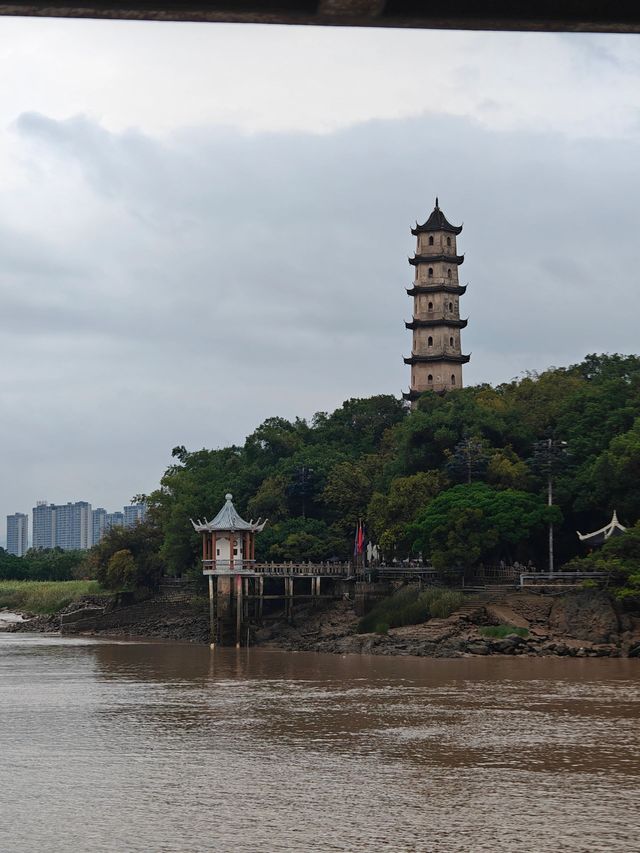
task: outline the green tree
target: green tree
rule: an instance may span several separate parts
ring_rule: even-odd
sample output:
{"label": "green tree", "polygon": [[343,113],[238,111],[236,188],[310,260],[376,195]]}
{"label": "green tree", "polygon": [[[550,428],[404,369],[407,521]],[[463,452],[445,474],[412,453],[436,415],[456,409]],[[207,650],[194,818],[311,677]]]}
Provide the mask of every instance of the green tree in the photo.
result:
{"label": "green tree", "polygon": [[471,483],[473,479],[478,479],[484,476],[488,462],[488,454],[484,442],[472,435],[466,433],[461,441],[457,443],[452,451],[446,453],[447,458],[446,469],[448,473],[454,481]]}
{"label": "green tree", "polygon": [[273,523],[289,517],[289,513],[285,478],[279,474],[264,478],[256,493],[248,500],[247,511],[252,518],[267,518]]}
{"label": "green tree", "polygon": [[[130,527],[114,527],[107,531],[102,540],[92,548],[87,557],[87,564],[92,573],[103,586],[114,588],[113,580],[117,575],[112,574],[111,561],[118,554],[118,559],[114,565],[122,574],[118,586],[122,588],[126,579],[126,588],[155,590],[163,573],[164,565],[160,553],[162,542],[162,532],[153,522],[145,521]],[[125,552],[132,557],[134,572],[130,573],[124,556]]]}
{"label": "green tree", "polygon": [[111,589],[116,590],[126,590],[134,587],[136,579],[136,565],[132,553],[127,549],[121,549],[113,554],[108,560],[106,572],[106,586]]}
{"label": "green tree", "polygon": [[369,525],[369,531],[381,551],[384,558],[388,560],[394,557],[406,557],[410,551],[411,542],[407,535],[409,525],[434,497],[445,489],[449,483],[446,475],[438,471],[427,471],[404,477],[399,477],[392,480],[387,495],[379,492],[374,493],[369,503],[366,515]]}
{"label": "green tree", "polygon": [[496,561],[503,558],[510,562],[517,558],[524,560],[537,556],[536,537],[544,531],[544,525],[551,519],[560,520],[560,513],[557,507],[547,507],[539,496],[510,489],[498,491],[483,483],[454,486],[435,498],[410,528],[414,551],[429,555],[435,567],[441,569],[473,565],[480,561]]}

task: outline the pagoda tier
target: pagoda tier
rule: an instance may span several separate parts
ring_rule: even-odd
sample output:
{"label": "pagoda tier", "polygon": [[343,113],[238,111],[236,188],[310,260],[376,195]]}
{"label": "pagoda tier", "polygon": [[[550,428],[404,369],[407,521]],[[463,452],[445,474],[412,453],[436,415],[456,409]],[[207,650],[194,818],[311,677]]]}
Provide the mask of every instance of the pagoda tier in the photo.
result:
{"label": "pagoda tier", "polygon": [[416,236],[421,233],[436,231],[442,231],[451,233],[458,236],[462,230],[462,226],[453,226],[446,218],[443,212],[439,208],[437,197],[435,207],[429,217],[423,225],[418,225],[416,222],[416,227],[411,229],[412,235]]}
{"label": "pagoda tier", "polygon": [[414,266],[420,263],[443,262],[460,265],[464,262],[464,255],[459,256],[457,255],[436,254],[432,255],[416,254],[413,258],[409,258],[409,263]]}
{"label": "pagoda tier", "polygon": [[444,318],[430,319],[425,319],[413,318],[411,322],[405,322],[405,328],[407,329],[430,328],[443,326],[462,329],[467,327],[468,319],[451,318],[443,317]]}
{"label": "pagoda tier", "polygon": [[445,351],[441,351],[430,354],[413,354],[409,357],[403,359],[405,364],[410,365],[425,363],[439,363],[437,362],[452,364],[467,364],[470,360],[470,355],[451,353]]}
{"label": "pagoda tier", "polygon": [[428,285],[418,284],[406,289],[406,293],[411,296],[423,294],[446,293],[457,295],[463,295],[466,291],[467,285],[436,284]]}

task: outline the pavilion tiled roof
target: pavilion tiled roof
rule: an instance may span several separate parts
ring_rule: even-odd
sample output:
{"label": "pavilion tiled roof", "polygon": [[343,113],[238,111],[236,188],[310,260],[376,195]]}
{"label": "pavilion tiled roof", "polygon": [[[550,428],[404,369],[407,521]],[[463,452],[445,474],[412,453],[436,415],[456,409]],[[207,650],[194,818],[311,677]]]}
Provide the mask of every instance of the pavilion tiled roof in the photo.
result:
{"label": "pavilion tiled roof", "polygon": [[582,534],[578,531],[576,531],[580,541],[590,545],[601,545],[613,536],[617,536],[625,533],[627,528],[619,523],[616,510],[614,509],[612,519],[608,524],[596,531],[586,534]]}
{"label": "pavilion tiled roof", "polygon": [[201,532],[207,531],[212,532],[227,532],[244,531],[259,532],[263,530],[267,520],[262,521],[259,517],[256,523],[252,520],[248,522],[241,518],[232,501],[232,494],[228,492],[225,496],[225,503],[213,520],[209,521],[200,519],[196,522],[191,520],[193,526],[196,531]]}

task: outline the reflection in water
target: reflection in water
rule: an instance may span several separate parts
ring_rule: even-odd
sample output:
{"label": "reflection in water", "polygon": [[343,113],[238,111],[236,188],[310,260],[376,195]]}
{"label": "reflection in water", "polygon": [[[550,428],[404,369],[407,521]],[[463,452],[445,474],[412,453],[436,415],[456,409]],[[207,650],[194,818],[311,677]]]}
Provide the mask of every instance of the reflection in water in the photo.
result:
{"label": "reflection in water", "polygon": [[635,804],[640,778],[640,691],[637,660],[487,659],[446,660],[293,654],[274,651],[218,649],[169,644],[133,644],[0,634],[0,850],[79,851],[424,851],[630,851],[638,849],[639,821]]}

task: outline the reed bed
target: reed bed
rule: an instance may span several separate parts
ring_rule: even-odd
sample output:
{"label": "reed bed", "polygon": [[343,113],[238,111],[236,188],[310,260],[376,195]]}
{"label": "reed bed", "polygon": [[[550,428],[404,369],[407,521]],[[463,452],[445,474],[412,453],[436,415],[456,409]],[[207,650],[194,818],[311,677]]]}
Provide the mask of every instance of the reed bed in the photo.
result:
{"label": "reed bed", "polygon": [[411,585],[399,590],[389,597],[381,601],[360,621],[359,630],[364,633],[372,632],[385,633],[391,628],[420,623],[427,621],[431,618],[446,618],[461,606],[465,598],[461,592],[435,587],[424,589]]}
{"label": "reed bed", "polygon": [[40,614],[51,614],[59,611],[72,602],[85,596],[99,594],[104,591],[96,581],[79,580],[67,581],[23,581],[1,580],[0,585],[0,607],[21,612]]}

